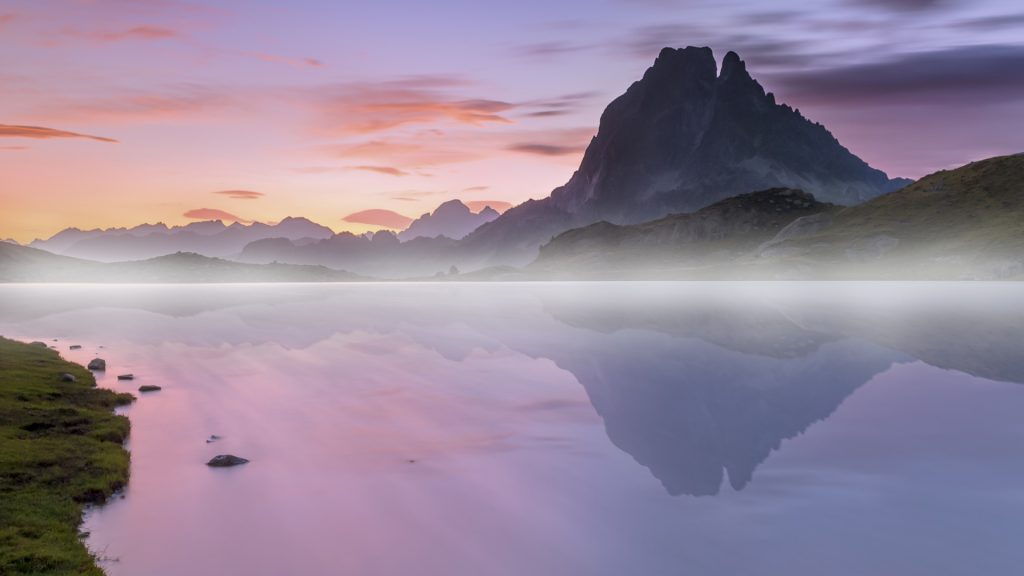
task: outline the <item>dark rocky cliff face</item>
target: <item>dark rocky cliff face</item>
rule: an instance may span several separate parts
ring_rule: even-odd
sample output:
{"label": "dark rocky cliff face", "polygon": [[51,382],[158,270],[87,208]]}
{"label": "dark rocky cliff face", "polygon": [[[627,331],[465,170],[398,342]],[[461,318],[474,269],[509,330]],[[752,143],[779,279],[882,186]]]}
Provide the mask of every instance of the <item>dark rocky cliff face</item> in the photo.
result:
{"label": "dark rocky cliff face", "polygon": [[723,58],[720,75],[710,48],[664,49],[652,67],[603,113],[598,133],[588,149],[580,167],[566,185],[552,192],[552,202],[563,210],[587,220],[601,219],[617,223],[636,223],[674,212],[692,211],[733,195],[774,187],[798,188],[811,193],[820,201],[849,205],[865,201],[898,187],[883,172],[874,169],[845,149],[823,126],[811,122],[786,105],[779,104],[749,75],[743,62],[732,51]]}
{"label": "dark rocky cliff face", "polygon": [[795,188],[810,192],[820,201],[843,205],[856,204],[901,187],[907,181],[890,179],[848,151],[822,126],[806,119],[796,110],[775,101],[747,71],[744,62],[732,51],[723,58],[720,73],[710,48],[664,49],[643,77],[607,107],[580,166],[567,183],[545,199],[514,208],[468,237],[468,249],[491,252],[495,260],[518,259],[512,250],[528,247],[533,251],[557,232],[603,220],[618,224],[632,224],[659,218],[672,213],[691,212],[734,195],[776,187]]}

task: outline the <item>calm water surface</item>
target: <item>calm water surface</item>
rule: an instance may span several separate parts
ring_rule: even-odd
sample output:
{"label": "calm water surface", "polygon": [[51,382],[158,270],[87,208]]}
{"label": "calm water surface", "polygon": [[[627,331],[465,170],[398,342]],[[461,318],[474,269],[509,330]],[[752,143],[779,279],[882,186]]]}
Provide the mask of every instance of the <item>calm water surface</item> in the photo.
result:
{"label": "calm water surface", "polygon": [[[131,420],[132,477],[123,497],[87,515],[85,530],[110,575],[248,574],[593,575],[969,575],[1019,573],[1024,553],[1024,287],[1012,284],[727,283],[513,284],[158,286],[0,286],[0,335],[52,341],[66,358],[84,363],[98,354],[109,363],[100,385],[129,392],[147,383],[164,387],[124,410]],[[233,453],[253,460],[242,468],[209,469],[203,463],[217,453]],[[117,373],[134,372],[135,382],[117,382]]]}

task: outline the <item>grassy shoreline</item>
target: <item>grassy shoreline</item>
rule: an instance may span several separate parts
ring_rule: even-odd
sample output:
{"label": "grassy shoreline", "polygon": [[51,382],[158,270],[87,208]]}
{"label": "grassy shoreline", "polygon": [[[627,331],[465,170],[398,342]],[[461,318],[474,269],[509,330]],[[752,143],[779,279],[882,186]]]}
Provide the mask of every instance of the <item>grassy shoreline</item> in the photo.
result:
{"label": "grassy shoreline", "polygon": [[[129,419],[113,414],[114,407],[132,402],[133,396],[98,388],[91,373],[83,367],[62,359],[57,352],[44,346],[21,343],[0,337],[0,574],[24,575],[47,574],[103,574],[78,534],[84,506],[103,502],[128,482],[130,457],[123,444],[129,433]],[[61,381],[64,373],[75,376],[75,382]]]}

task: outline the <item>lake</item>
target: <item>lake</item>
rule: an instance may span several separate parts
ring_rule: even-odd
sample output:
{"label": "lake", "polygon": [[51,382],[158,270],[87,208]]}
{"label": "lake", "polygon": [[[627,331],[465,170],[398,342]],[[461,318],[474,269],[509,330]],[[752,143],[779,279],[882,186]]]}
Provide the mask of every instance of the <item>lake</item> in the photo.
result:
{"label": "lake", "polygon": [[[164,387],[123,410],[131,419],[131,483],[121,496],[86,515],[87,542],[110,575],[244,574],[595,575],[945,575],[1017,573],[1024,559],[1024,285],[1008,283],[765,283],[335,284],[108,286],[92,285],[0,285],[0,335],[51,342],[65,358],[83,363],[98,355],[108,362],[99,385],[125,392],[147,383]],[[211,470],[204,462],[222,452],[251,459],[244,467]],[[116,375],[130,372],[137,380],[117,382]]]}

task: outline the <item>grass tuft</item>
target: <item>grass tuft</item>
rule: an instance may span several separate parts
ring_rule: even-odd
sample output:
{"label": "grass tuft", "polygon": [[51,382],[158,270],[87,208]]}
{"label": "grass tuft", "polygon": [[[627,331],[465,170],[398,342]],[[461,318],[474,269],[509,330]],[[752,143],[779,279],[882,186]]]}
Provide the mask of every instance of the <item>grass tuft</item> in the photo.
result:
{"label": "grass tuft", "polygon": [[[128,482],[130,455],[122,446],[129,433],[129,419],[113,414],[114,407],[132,402],[132,395],[97,388],[92,374],[81,366],[65,361],[52,349],[24,344],[0,337],[0,574],[23,575],[103,574],[80,538],[79,530],[84,505],[102,503]],[[63,373],[73,374],[78,382],[61,382]]]}

